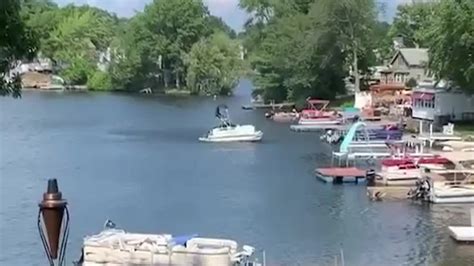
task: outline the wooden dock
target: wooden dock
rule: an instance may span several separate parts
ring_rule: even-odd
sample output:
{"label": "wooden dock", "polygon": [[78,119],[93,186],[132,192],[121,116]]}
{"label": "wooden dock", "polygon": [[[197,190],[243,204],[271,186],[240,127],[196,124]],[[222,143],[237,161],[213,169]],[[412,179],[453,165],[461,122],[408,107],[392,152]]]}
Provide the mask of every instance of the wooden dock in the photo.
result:
{"label": "wooden dock", "polygon": [[287,107],[288,108],[295,106],[295,103],[290,102],[287,102],[283,103],[271,103],[267,104],[263,103],[252,103],[248,105],[242,105],[242,109],[246,110],[263,109],[278,109]]}
{"label": "wooden dock", "polygon": [[[290,126],[290,130],[297,132],[315,132],[327,130],[347,131],[354,125],[351,123],[347,123],[345,124],[331,124],[309,125],[298,125],[300,124]],[[368,121],[365,128],[368,130],[372,129],[376,129],[381,127],[385,125],[389,125],[394,123],[393,122],[383,121]]]}
{"label": "wooden dock", "polygon": [[367,196],[372,200],[378,201],[389,200],[407,200],[408,196],[408,192],[413,188],[409,186],[374,186],[372,187],[367,187]]}
{"label": "wooden dock", "polygon": [[448,229],[451,236],[452,237],[457,241],[462,242],[474,242],[474,209],[471,209],[470,212],[471,222],[471,226],[449,226]]}
{"label": "wooden dock", "polygon": [[361,183],[365,183],[366,176],[366,172],[357,168],[353,167],[332,167],[328,168],[318,168],[315,170],[315,174],[318,179],[326,183],[340,184],[347,183],[354,183],[356,184]]}

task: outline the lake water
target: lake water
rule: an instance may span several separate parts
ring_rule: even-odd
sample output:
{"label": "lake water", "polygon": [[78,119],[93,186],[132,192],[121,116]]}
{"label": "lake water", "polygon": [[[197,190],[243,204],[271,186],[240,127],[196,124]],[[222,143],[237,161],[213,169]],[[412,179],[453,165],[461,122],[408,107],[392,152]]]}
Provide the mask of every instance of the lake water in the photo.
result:
{"label": "lake water", "polygon": [[[249,101],[251,84],[243,80],[233,97],[215,100],[208,98],[171,98],[99,93],[49,93],[25,92],[22,99],[0,98],[0,265],[47,265],[36,227],[37,205],[45,190],[47,178],[57,178],[64,197],[68,199],[72,219],[67,261],[71,262],[79,257],[83,236],[99,232],[105,220],[110,219],[126,230],[137,232],[182,234],[197,233],[204,236],[231,238],[266,250],[268,265],[334,265],[334,258],[343,250],[346,265],[474,265],[474,246],[458,245],[448,237],[446,225],[468,224],[467,206],[429,206],[408,202],[369,202],[363,186],[336,186],[320,183],[312,174],[315,166],[328,166],[330,147],[319,142],[317,135],[290,133],[288,125],[268,122],[260,111],[244,111],[239,107]],[[265,133],[263,143],[211,144],[198,143],[197,138],[215,125],[214,108],[219,103],[228,104],[234,122],[254,124]]]}

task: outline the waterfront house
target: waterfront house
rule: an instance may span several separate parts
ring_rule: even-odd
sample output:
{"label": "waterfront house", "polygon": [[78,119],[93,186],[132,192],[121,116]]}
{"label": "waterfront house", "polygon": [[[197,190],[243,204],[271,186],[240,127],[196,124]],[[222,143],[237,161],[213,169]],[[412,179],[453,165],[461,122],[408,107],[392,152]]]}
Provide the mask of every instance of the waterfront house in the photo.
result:
{"label": "waterfront house", "polygon": [[[391,96],[396,96],[395,93],[401,93],[406,90],[405,86],[410,79],[415,80],[417,84],[426,80],[430,80],[432,77],[431,73],[427,67],[428,61],[428,49],[420,48],[401,48],[395,45],[396,51],[392,57],[387,66],[376,66],[371,69],[373,73],[370,79],[371,86],[371,91],[379,92],[382,90],[385,92],[393,92]],[[372,105],[376,102],[381,100],[379,95],[375,95],[369,91],[357,93],[355,99],[355,107],[360,108]],[[395,102],[398,98],[392,97]]]}
{"label": "waterfront house", "polygon": [[429,60],[428,53],[428,49],[420,48],[399,48],[395,53],[391,60],[390,60],[388,68],[381,71],[381,77],[380,79],[381,83],[390,84],[404,84],[411,79],[415,80],[419,83],[425,80],[433,78],[431,74],[427,67],[428,61]]}
{"label": "waterfront house", "polygon": [[452,85],[450,82],[441,81],[437,83],[431,82],[422,82],[413,90],[412,97],[412,117],[416,119],[432,122],[438,127],[452,121],[474,121],[474,95],[468,95]]}

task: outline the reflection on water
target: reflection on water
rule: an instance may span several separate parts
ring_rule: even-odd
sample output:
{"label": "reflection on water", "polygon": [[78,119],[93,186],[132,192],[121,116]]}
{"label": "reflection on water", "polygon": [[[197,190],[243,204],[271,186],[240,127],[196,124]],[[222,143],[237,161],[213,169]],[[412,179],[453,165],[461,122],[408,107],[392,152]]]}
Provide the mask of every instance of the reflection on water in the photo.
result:
{"label": "reflection on water", "polygon": [[[466,206],[432,206],[408,202],[369,202],[363,186],[333,186],[318,182],[313,175],[313,168],[330,164],[329,146],[321,143],[315,134],[297,134],[290,132],[287,125],[272,123],[265,119],[262,112],[241,110],[240,106],[249,100],[249,83],[243,83],[236,96],[215,101],[207,98],[169,98],[108,94],[57,94],[25,93],[23,99],[0,98],[0,197],[0,265],[42,265],[46,262],[36,230],[37,204],[45,188],[47,178],[58,177],[60,187],[70,204],[72,219],[68,256],[69,262],[78,256],[83,236],[99,231],[106,219],[111,219],[120,226],[132,231],[182,234],[193,233],[210,236],[228,237],[266,249],[269,265],[334,265],[335,258],[343,251],[346,265],[474,265],[474,246],[457,245],[448,237],[446,225],[465,225],[470,223]],[[265,133],[263,143],[232,143],[222,144],[199,143],[196,139],[217,123],[213,115],[217,103],[228,104],[234,122],[254,124]]]}

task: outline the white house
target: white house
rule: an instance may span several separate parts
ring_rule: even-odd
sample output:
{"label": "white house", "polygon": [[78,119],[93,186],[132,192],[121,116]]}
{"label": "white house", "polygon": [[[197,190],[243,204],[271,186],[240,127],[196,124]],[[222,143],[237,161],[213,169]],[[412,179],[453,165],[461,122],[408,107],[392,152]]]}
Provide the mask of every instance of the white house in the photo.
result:
{"label": "white house", "polygon": [[474,95],[468,95],[457,89],[451,87],[449,83],[441,81],[437,84],[430,82],[422,82],[413,90],[412,97],[412,117],[415,118],[424,120],[433,121],[438,124],[444,124],[450,121],[474,120]]}

